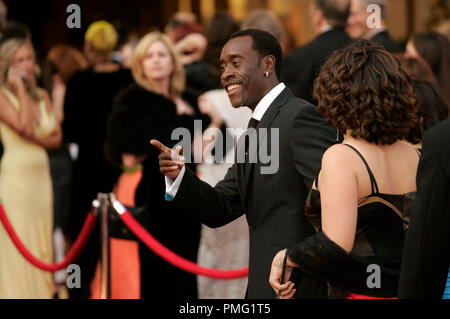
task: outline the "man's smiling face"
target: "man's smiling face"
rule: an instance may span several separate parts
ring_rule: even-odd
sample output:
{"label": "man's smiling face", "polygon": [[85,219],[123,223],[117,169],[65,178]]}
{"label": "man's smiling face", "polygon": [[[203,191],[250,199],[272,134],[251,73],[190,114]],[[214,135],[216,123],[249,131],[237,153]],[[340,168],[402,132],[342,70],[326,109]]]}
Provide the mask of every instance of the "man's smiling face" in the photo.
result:
{"label": "man's smiling face", "polygon": [[261,63],[262,59],[258,52],[252,48],[252,40],[251,36],[240,36],[232,39],[223,47],[220,58],[221,80],[223,86],[226,90],[233,107],[247,106],[253,109],[264,96],[264,84],[265,78]]}

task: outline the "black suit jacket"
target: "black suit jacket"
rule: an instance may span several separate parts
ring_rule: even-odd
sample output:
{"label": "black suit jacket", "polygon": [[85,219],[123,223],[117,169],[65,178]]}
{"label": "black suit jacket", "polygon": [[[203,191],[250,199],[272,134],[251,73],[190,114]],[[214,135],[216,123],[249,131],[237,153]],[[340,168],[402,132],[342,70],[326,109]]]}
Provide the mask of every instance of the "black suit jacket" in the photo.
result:
{"label": "black suit jacket", "polygon": [[374,43],[382,46],[388,51],[395,54],[397,53],[401,53],[404,51],[403,50],[400,45],[391,38],[390,34],[386,31],[381,31],[383,32],[378,33],[371,38],[370,40]]}
{"label": "black suit jacket", "polygon": [[[321,159],[325,150],[335,143],[336,131],[326,125],[324,119],[314,106],[294,96],[287,87],[275,100],[268,109],[259,123],[258,128],[268,128],[267,134],[261,133],[259,146],[268,145],[269,149],[279,148],[279,168],[274,174],[262,175],[261,170],[265,165],[258,160],[255,164],[234,164],[223,179],[214,188],[198,179],[193,172],[187,169],[173,203],[179,209],[192,214],[209,227],[220,227],[236,219],[245,213],[249,225],[250,247],[248,287],[247,298],[260,298],[264,299],[275,298],[275,293],[268,283],[272,260],[277,252],[301,241],[314,234],[314,229],[305,217],[304,206],[308,192],[321,167]],[[270,129],[278,129],[279,138],[276,144],[271,142],[274,132]],[[309,279],[298,278],[297,287],[302,288]],[[237,145],[241,145],[242,138]]]}
{"label": "black suit jacket", "polygon": [[297,97],[313,102],[312,95],[314,82],[319,73],[322,66],[330,54],[336,50],[343,48],[351,42],[351,38],[347,34],[344,29],[339,28],[335,28],[320,35],[310,42],[292,52],[284,61],[281,76],[282,81],[290,88]]}
{"label": "black suit jacket", "polygon": [[417,181],[418,190],[410,225],[407,231],[404,247],[399,288],[399,298],[432,298],[441,299],[444,291],[450,264],[450,118],[425,133],[424,146],[418,172]]}

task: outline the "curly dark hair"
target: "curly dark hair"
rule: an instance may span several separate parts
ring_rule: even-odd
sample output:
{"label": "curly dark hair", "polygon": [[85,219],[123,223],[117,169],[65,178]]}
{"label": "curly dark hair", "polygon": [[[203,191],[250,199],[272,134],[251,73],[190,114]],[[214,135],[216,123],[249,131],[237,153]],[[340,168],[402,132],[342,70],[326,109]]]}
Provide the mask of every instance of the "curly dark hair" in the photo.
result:
{"label": "curly dark hair", "polygon": [[374,143],[378,145],[393,145],[396,141],[405,139],[413,129],[419,125],[417,116],[418,108],[417,99],[414,94],[410,79],[406,72],[402,69],[398,59],[381,47],[366,40],[358,40],[346,48],[334,52],[323,66],[319,75],[315,82],[314,96],[318,103],[318,109],[324,116],[328,123],[342,132],[351,131],[351,136],[364,139],[370,143]]}

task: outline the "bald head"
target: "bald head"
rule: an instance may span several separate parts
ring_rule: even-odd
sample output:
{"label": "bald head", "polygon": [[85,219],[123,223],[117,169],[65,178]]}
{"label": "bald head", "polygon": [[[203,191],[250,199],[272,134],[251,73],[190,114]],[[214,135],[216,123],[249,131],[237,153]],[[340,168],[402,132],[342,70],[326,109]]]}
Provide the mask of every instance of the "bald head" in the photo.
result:
{"label": "bald head", "polygon": [[344,27],[346,26],[350,11],[350,0],[315,0],[314,4],[317,9],[322,12],[323,17],[324,17],[330,26],[337,27]]}

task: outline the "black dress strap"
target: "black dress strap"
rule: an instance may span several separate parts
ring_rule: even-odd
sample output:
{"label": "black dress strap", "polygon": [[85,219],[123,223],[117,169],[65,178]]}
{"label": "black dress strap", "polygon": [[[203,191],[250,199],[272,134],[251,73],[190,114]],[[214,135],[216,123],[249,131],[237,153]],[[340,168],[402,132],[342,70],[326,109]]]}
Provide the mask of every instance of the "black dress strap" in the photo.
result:
{"label": "black dress strap", "polygon": [[422,149],[421,148],[415,147],[414,148],[416,151],[419,157],[420,160],[422,153],[421,155]]}
{"label": "black dress strap", "polygon": [[357,153],[364,163],[366,167],[370,178],[372,191],[372,194],[377,194],[379,193],[379,189],[375,178],[367,162],[360,152],[354,147],[348,144],[341,144],[347,146],[354,150]]}

